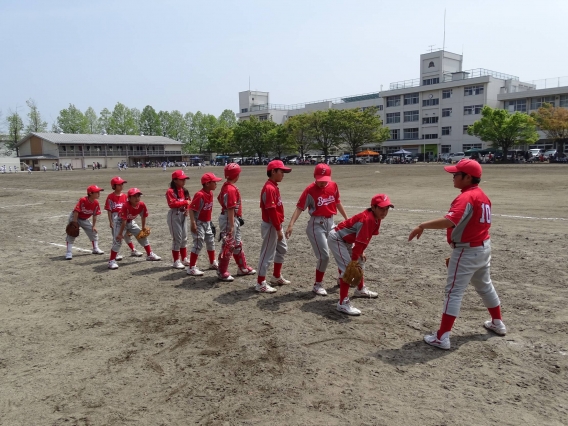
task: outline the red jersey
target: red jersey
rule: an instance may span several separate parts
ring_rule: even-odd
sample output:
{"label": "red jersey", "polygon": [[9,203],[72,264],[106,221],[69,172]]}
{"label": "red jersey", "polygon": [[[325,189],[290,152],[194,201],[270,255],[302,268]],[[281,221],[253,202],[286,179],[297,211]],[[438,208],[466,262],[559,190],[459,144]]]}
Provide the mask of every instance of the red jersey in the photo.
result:
{"label": "red jersey", "polygon": [[123,193],[117,196],[114,192],[108,194],[105,204],[104,209],[113,213],[119,213],[125,203],[127,203],[127,195]]}
{"label": "red jersey", "polygon": [[236,216],[242,216],[242,205],[240,193],[239,189],[232,183],[228,182],[225,182],[222,187],[217,199],[221,206],[222,213],[225,213],[227,209],[234,208]]}
{"label": "red jersey", "polygon": [[211,191],[207,192],[202,189],[195,194],[192,203],[191,201],[190,209],[196,212],[196,219],[202,221],[207,222],[211,221],[212,212],[213,204],[213,194]]}
{"label": "red jersey", "polygon": [[262,214],[262,219],[264,222],[271,223],[271,222],[268,210],[274,208],[275,208],[279,223],[272,226],[277,225],[276,228],[284,222],[284,209],[279,190],[278,185],[269,179],[265,184],[262,189],[260,199],[260,206]]}
{"label": "red jersey", "polygon": [[461,194],[456,197],[452,203],[448,212],[444,217],[453,223],[455,227],[447,229],[447,239],[448,243],[481,243],[490,238],[489,231],[491,224],[491,202],[484,192],[476,184],[461,190]]}
{"label": "red jersey", "polygon": [[130,221],[135,219],[139,215],[142,217],[148,217],[148,211],[146,207],[144,202],[140,201],[136,207],[132,206],[128,201],[124,204],[122,209],[119,214],[120,218],[124,220]]}
{"label": "red jersey", "polygon": [[374,235],[379,235],[379,230],[381,222],[380,220],[376,219],[372,211],[366,210],[357,214],[348,219],[341,222],[335,228],[337,233],[345,243],[353,244],[357,242],[362,244],[366,248]]}
{"label": "red jersey", "polygon": [[79,199],[77,204],[74,209],[74,211],[78,212],[78,218],[83,220],[87,219],[92,216],[101,214],[100,206],[98,200],[93,200],[93,202],[90,202],[87,196]]}
{"label": "red jersey", "polygon": [[191,198],[188,194],[186,199],[184,188],[179,187],[181,188],[177,188],[177,197],[175,191],[171,188],[167,190],[166,194],[167,203],[170,208],[177,208],[185,211],[188,205],[187,201],[191,201]]}
{"label": "red jersey", "polygon": [[325,187],[321,188],[314,183],[310,184],[302,193],[296,206],[303,211],[307,208],[310,215],[313,216],[321,216],[330,217],[337,214],[336,204],[341,202],[339,192],[336,182],[330,181]]}

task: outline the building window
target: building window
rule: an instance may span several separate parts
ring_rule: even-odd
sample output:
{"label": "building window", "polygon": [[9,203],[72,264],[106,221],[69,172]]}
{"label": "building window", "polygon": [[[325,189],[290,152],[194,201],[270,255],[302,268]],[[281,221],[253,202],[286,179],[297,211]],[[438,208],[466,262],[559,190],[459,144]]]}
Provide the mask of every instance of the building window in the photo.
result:
{"label": "building window", "polygon": [[386,116],[386,120],[387,124],[398,123],[400,123],[400,112],[395,112],[397,113],[387,113]]}
{"label": "building window", "polygon": [[259,121],[266,121],[268,119],[268,115],[259,115],[258,118]]}
{"label": "building window", "polygon": [[442,98],[444,99],[451,98],[453,93],[452,89],[446,89],[442,91]]}
{"label": "building window", "polygon": [[451,135],[451,126],[446,126],[448,127],[443,127],[441,128],[441,132],[442,136],[446,135]]}
{"label": "building window", "polygon": [[441,145],[441,153],[444,154],[448,153],[448,155],[451,151],[451,145]]}
{"label": "building window", "polygon": [[433,99],[429,99],[423,100],[422,105],[424,107],[430,106],[434,106],[439,104],[439,98],[431,98]]}
{"label": "building window", "polygon": [[404,139],[418,139],[419,129],[417,128],[411,128],[407,129],[404,129]]}
{"label": "building window", "polygon": [[243,108],[242,110],[241,108],[241,113],[247,113],[248,112],[248,108]]}
{"label": "building window", "polygon": [[428,67],[429,68],[435,67],[435,65],[433,61],[430,61]]}
{"label": "building window", "polygon": [[467,132],[469,127],[471,126],[469,125],[464,125],[463,128],[463,133],[464,135],[468,134]]}
{"label": "building window", "polygon": [[475,85],[473,86],[468,86],[464,88],[464,96],[469,96],[483,94],[484,92],[484,86],[482,85]]}
{"label": "building window", "polygon": [[554,107],[555,105],[554,96],[543,96],[545,97],[532,98],[531,107],[532,111],[541,107],[546,103],[550,104]]}
{"label": "building window", "polygon": [[412,94],[408,94],[404,95],[404,105],[418,104],[419,102],[419,93],[410,93]]}
{"label": "building window", "polygon": [[419,121],[419,111],[417,110],[413,111],[405,111],[404,114],[404,122],[408,122]]}
{"label": "building window", "polygon": [[506,109],[513,112],[517,111],[522,112],[526,112],[527,110],[527,103],[526,99],[520,99],[518,100],[508,101],[506,104]]}
{"label": "building window", "polygon": [[469,150],[472,149],[482,149],[482,144],[480,143],[474,143],[470,144],[464,144],[463,143],[462,148],[464,152]]}
{"label": "building window", "polygon": [[401,102],[400,95],[396,96],[393,96],[387,97],[387,108],[390,107],[396,107],[401,105]]}
{"label": "building window", "polygon": [[568,107],[568,95],[560,95],[560,99],[559,104],[560,107]]}
{"label": "building window", "polygon": [[442,109],[442,117],[450,117],[452,114],[452,108],[446,108]]}
{"label": "building window", "polygon": [[483,105],[471,105],[469,106],[464,106],[464,115],[467,115],[480,114],[483,107]]}
{"label": "building window", "polygon": [[429,85],[438,84],[439,82],[439,77],[435,77],[437,78],[433,78],[425,79],[423,81],[423,85]]}
{"label": "building window", "polygon": [[438,134],[423,134],[422,137],[422,139],[438,139]]}
{"label": "building window", "polygon": [[390,132],[390,139],[393,140],[399,140],[400,138],[400,130],[398,129],[391,129]]}
{"label": "building window", "polygon": [[379,105],[377,106],[379,111],[382,111],[383,109],[383,105]]}
{"label": "building window", "polygon": [[422,120],[422,124],[433,124],[438,123],[438,121],[439,117],[424,117]]}

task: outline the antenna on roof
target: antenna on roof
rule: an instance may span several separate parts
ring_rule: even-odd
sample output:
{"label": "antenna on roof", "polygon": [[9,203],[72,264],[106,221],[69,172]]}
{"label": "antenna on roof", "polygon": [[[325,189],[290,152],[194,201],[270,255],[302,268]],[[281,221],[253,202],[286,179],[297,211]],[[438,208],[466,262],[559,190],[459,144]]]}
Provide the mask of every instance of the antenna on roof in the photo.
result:
{"label": "antenna on roof", "polygon": [[444,9],[444,25],[443,42],[443,49],[441,50],[445,51],[445,44],[446,26],[446,9]]}

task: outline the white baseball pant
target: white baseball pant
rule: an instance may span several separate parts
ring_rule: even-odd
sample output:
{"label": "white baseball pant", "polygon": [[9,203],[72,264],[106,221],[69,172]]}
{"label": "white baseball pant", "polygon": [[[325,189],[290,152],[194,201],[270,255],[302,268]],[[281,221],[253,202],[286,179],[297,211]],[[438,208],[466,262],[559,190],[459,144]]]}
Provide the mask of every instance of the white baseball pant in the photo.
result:
{"label": "white baseball pant", "polygon": [[196,229],[197,233],[192,232],[193,242],[193,246],[191,250],[192,253],[199,254],[203,246],[204,241],[205,242],[207,251],[214,251],[215,249],[214,235],[211,228],[211,222],[205,221],[196,220]]}
{"label": "white baseball pant", "polygon": [[[344,242],[342,238],[341,239],[335,230],[330,230],[328,238],[328,246],[334,257],[338,266],[339,272],[339,278],[342,278],[345,271],[348,265],[351,261],[352,249],[352,244]],[[358,261],[360,266],[364,271],[365,267],[365,261],[364,263],[361,258]]]}
{"label": "white baseball pant", "polygon": [[276,263],[284,263],[284,257],[287,251],[287,244],[285,236],[281,241],[278,241],[278,234],[275,228],[269,223],[262,221],[261,224],[261,233],[262,243],[258,267],[258,276],[265,276],[270,265],[273,261]]}
{"label": "white baseball pant", "polygon": [[[78,225],[84,230],[91,242],[95,241],[98,242],[98,233],[93,232],[92,223],[87,219],[82,219],[78,218]],[[73,244],[76,237],[72,237],[67,234],[66,239],[67,242]],[[68,222],[72,222],[74,214],[75,213],[71,212]]]}
{"label": "white baseball pant", "polygon": [[317,259],[316,269],[321,272],[325,272],[329,263],[330,253],[327,239],[330,231],[334,226],[334,222],[332,217],[328,218],[321,216],[311,216],[306,227],[306,233],[311,244],[315,255]]}
{"label": "white baseball pant", "polygon": [[178,208],[173,208],[168,211],[167,218],[167,222],[170,233],[172,237],[172,251],[180,251],[180,248],[184,248],[187,247],[187,220],[184,212]]}
{"label": "white baseball pant", "polygon": [[[131,222],[127,221],[125,228],[123,232],[124,237],[128,232],[135,237],[140,233],[141,229],[136,223],[133,219]],[[122,240],[118,241],[115,236],[113,239],[112,251],[119,252],[120,248],[122,244]],[[115,228],[114,235],[118,235],[120,228],[122,224],[122,219],[118,217],[114,224]],[[145,237],[138,240],[140,244],[144,247],[149,244],[147,237]]]}

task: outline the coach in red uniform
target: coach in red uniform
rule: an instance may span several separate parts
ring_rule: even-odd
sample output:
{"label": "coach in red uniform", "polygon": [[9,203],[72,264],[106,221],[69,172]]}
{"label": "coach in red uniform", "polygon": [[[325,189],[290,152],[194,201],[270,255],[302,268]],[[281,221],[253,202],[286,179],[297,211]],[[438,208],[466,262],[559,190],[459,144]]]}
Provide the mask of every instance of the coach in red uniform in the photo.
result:
{"label": "coach in red uniform", "polygon": [[484,327],[500,335],[506,335],[506,328],[501,318],[500,301],[490,277],[491,248],[489,230],[491,223],[491,202],[478,185],[482,174],[482,168],[476,160],[462,160],[454,166],[446,166],[445,170],[453,175],[453,185],[462,191],[452,203],[449,211],[444,217],[420,224],[409,234],[409,240],[420,237],[425,229],[447,229],[447,240],[453,249],[449,262],[444,304],[440,329],[436,332],[424,337],[425,343],[443,349],[450,349],[449,336],[455,320],[459,313],[463,296],[470,281],[487,307],[492,319],[484,323]]}

